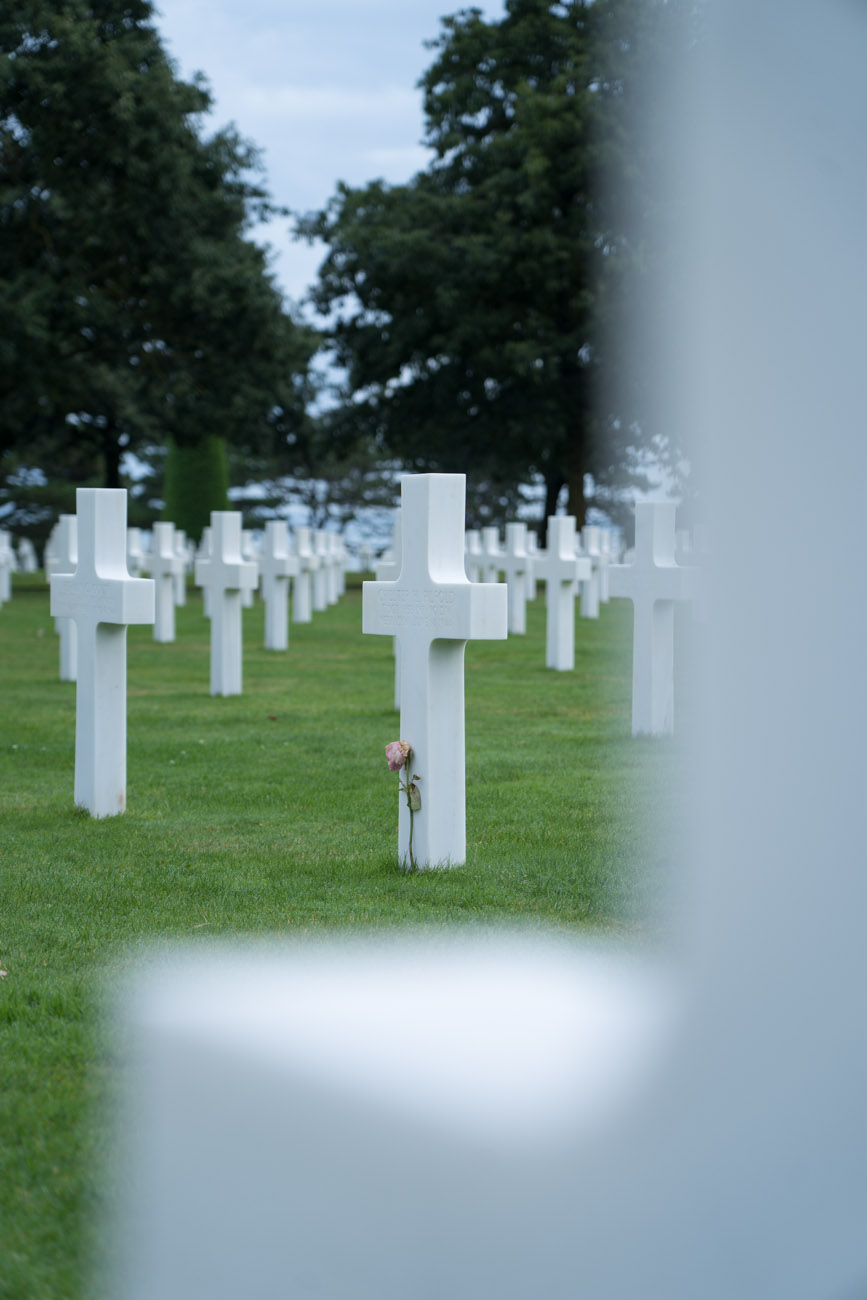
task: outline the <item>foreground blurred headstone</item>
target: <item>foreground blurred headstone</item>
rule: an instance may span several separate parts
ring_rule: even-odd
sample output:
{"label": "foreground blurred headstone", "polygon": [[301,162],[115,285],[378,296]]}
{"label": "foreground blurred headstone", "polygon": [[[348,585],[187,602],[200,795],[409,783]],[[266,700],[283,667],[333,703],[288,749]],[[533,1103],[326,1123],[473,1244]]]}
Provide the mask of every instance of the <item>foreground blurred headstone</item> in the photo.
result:
{"label": "foreground blurred headstone", "polygon": [[151,579],[131,578],[126,569],[126,524],[127,494],[125,489],[78,489],[77,494],[77,565],[72,574],[54,573],[51,578],[51,611],[54,616],[73,619],[76,625],[77,669],[74,801],[97,818],[124,812],[126,804],[126,666],[127,625],[154,622],[154,585]]}
{"label": "foreground blurred headstone", "polygon": [[[402,480],[401,575],[393,582],[365,582],[363,589],[363,631],[395,636],[400,646],[400,737],[412,747],[411,771],[420,775],[422,807],[414,816],[414,859],[420,867],[455,865],[466,860],[465,817],[464,660],[466,641],[472,639],[501,639],[507,636],[507,593],[504,584],[470,584],[464,568],[464,521],[465,479],[463,475],[406,475]],[[405,797],[401,795],[399,818],[399,860],[408,863],[411,820]]]}

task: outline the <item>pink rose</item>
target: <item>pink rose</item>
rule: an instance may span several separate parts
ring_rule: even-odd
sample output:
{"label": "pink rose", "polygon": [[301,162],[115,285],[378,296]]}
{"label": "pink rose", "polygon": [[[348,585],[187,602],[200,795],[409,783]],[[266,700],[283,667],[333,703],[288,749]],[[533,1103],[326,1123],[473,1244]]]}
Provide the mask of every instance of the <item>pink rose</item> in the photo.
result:
{"label": "pink rose", "polygon": [[386,758],[387,758],[389,770],[393,771],[397,771],[404,767],[411,753],[411,748],[405,741],[399,740],[389,743],[385,748]]}

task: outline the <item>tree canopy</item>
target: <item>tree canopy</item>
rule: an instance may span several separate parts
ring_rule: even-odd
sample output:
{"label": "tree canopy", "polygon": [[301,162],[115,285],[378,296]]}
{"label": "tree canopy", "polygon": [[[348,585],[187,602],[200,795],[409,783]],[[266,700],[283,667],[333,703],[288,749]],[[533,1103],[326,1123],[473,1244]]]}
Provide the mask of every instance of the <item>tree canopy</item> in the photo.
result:
{"label": "tree canopy", "polygon": [[648,252],[641,228],[648,180],[635,120],[643,79],[666,7],[663,0],[507,0],[505,17],[489,21],[473,8],[443,19],[431,66],[422,79],[427,145],[435,152],[432,164],[404,186],[375,181],[359,189],[341,184],[326,209],[298,221],[299,233],[329,246],[311,299],[331,319],[335,357],[349,372],[344,421],[417,470],[464,470],[493,511],[514,504],[515,484],[540,475],[546,486],[546,515],[567,486],[570,512],[584,519],[586,475],[600,492],[640,469],[642,447],[650,435],[637,394],[614,374],[622,362],[614,325],[628,288],[639,274]]}
{"label": "tree canopy", "polygon": [[154,28],[151,0],[6,0],[0,15],[0,310],[8,326],[0,343],[0,422],[5,478],[20,486],[36,466],[74,482],[118,483],[122,451],[170,441],[181,446],[217,435],[239,448],[278,446],[303,429],[309,392],[308,363],[319,339],[289,313],[268,269],[266,253],[244,237],[251,221],[272,212],[266,191],[256,180],[257,152],[230,128],[204,139],[199,122],[212,103],[204,80],[179,80]]}

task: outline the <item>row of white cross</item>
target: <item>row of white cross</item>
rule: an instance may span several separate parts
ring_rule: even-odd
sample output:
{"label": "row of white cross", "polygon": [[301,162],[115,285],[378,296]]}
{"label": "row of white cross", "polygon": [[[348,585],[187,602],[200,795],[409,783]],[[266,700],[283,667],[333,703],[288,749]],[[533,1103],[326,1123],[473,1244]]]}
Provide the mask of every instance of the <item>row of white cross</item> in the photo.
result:
{"label": "row of white cross", "polygon": [[[466,574],[464,539],[465,480],[463,475],[408,475],[402,481],[402,519],[412,521],[396,544],[394,560],[363,588],[363,631],[394,636],[399,656],[400,737],[410,743],[423,794],[422,808],[414,813],[414,859],[423,866],[455,864],[465,861],[464,653],[467,640],[506,638],[508,630],[506,585],[470,582]],[[51,614],[76,622],[78,647],[75,801],[98,817],[123,811],[125,799],[126,731],[126,626],[155,621],[156,590],[163,583],[169,602],[179,560],[169,530],[155,534],[151,580],[129,576],[126,560],[126,493],[122,490],[79,489],[74,571],[51,574]],[[689,596],[695,573],[674,563],[674,505],[651,502],[637,507],[634,564],[610,566],[611,593],[628,597],[635,606],[633,729],[660,732],[671,729],[673,690],[673,604]],[[241,595],[256,584],[256,565],[241,555],[241,516],[236,512],[213,512],[209,553],[196,561],[196,581],[211,598],[211,693],[236,694],[241,688]],[[574,656],[574,588],[590,568],[588,558],[576,556],[574,519],[550,519],[547,551],[535,561],[547,587],[549,630],[556,625],[555,645],[562,654],[570,639]],[[295,556],[279,523],[266,538],[263,582],[288,588],[288,580],[316,572],[316,557],[303,545]],[[408,858],[411,819],[405,800],[400,800],[399,857]],[[278,618],[286,628],[285,604]]]}
{"label": "row of white cross", "polygon": [[[290,576],[294,579],[293,622],[309,623],[313,613],[334,604],[345,591],[343,540],[333,532],[296,527],[294,551],[285,519],[267,522],[261,554],[256,551],[250,531],[240,529],[241,516],[236,512],[214,512],[211,525],[205,529],[198,553],[183,531],[166,521],[155,524],[149,553],[142,549],[140,529],[127,528],[126,555],[129,577],[140,577],[147,571],[155,583],[154,639],[159,642],[175,641],[175,608],[186,603],[186,572],[197,565],[205,612],[210,618],[212,585],[220,582],[220,563],[212,566],[212,531],[217,530],[217,549],[224,559],[230,555],[246,566],[238,575],[241,605],[251,604],[254,590],[260,583],[265,606],[265,648],[278,651],[288,649],[288,593]],[[217,694],[241,693],[240,653],[234,648],[240,637],[240,628],[235,629],[234,603],[229,599],[227,614],[224,603],[212,636],[212,693]],[[61,515],[46,545],[46,575],[74,572],[77,561],[77,516]],[[76,680],[76,632],[73,620],[57,619],[60,642],[60,680]]]}

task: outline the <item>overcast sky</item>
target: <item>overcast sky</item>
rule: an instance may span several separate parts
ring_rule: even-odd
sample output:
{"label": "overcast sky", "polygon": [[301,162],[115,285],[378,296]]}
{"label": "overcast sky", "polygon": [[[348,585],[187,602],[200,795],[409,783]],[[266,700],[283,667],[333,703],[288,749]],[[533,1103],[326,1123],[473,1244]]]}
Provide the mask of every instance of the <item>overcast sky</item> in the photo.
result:
{"label": "overcast sky", "polygon": [[[156,0],[157,26],[184,79],[201,70],[208,79],[215,103],[208,131],[233,121],[242,135],[262,147],[270,190],[275,201],[302,213],[324,206],[340,179],[357,186],[379,177],[401,183],[427,164],[430,155],[420,144],[423,132],[421,96],[415,84],[434,56],[422,43],[438,34],[440,16],[468,6],[446,0]],[[265,236],[276,252],[274,271],[286,294],[298,302],[313,279],[323,251],[291,240],[287,220],[272,223]],[[503,0],[474,0],[488,17],[502,16]]]}

